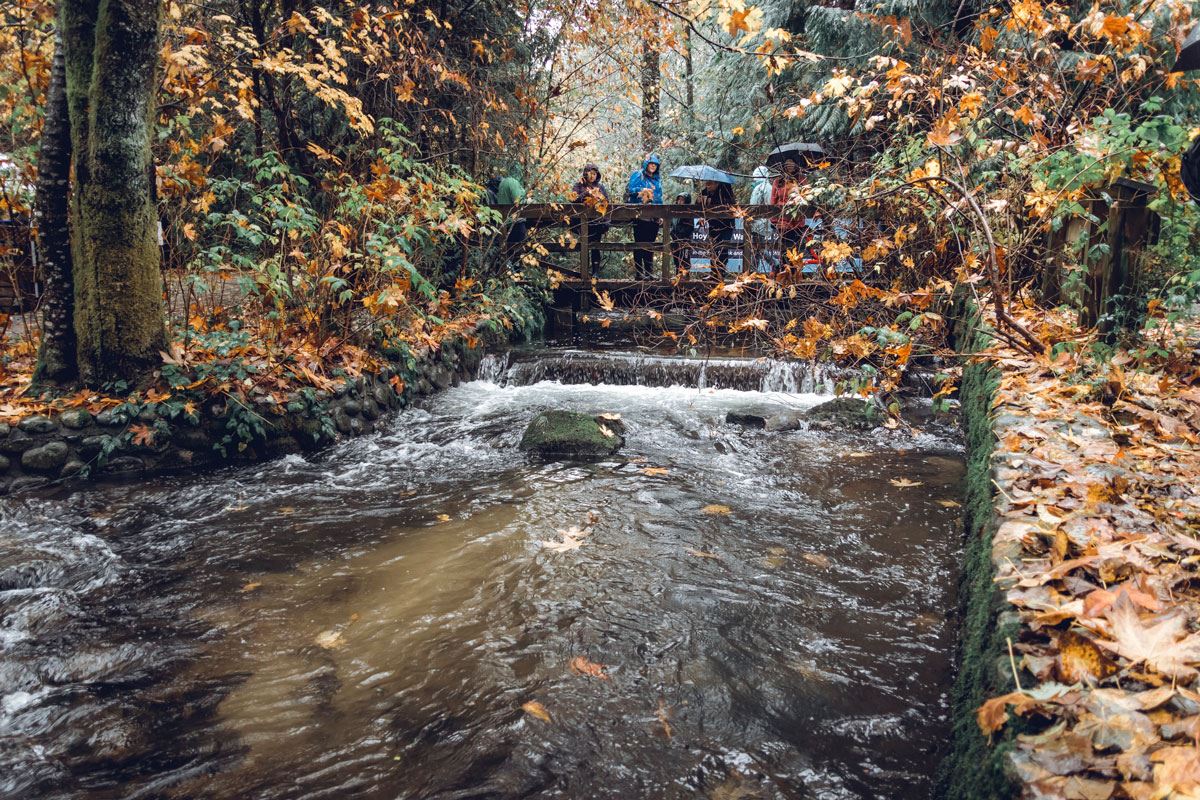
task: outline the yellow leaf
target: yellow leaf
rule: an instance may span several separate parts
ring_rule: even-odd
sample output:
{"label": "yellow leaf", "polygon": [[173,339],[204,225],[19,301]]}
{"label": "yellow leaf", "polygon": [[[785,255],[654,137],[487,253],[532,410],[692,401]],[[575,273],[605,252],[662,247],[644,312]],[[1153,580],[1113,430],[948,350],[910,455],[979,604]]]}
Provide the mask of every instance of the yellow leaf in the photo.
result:
{"label": "yellow leaf", "polygon": [[542,704],[534,699],[523,704],[521,707],[526,713],[540,720],[548,723],[552,721],[550,714]]}
{"label": "yellow leaf", "polygon": [[809,553],[804,553],[803,558],[810,563],[822,568],[829,568],[831,565],[831,561],[825,556],[821,554]]}
{"label": "yellow leaf", "polygon": [[451,515],[445,513],[437,515],[437,520],[440,522],[447,522],[451,520]]}
{"label": "yellow leaf", "polygon": [[258,589],[262,586],[261,582],[247,582],[240,590],[241,593],[247,593],[252,592]]}
{"label": "yellow leaf", "polygon": [[902,488],[909,488],[923,485],[923,482],[917,481],[912,481],[906,478],[900,478],[896,479],[890,479],[889,483],[890,483],[894,486]]}
{"label": "yellow leaf", "polygon": [[953,500],[944,499],[942,500],[938,500],[937,503],[942,506],[948,508],[956,508],[961,507],[961,503]]}
{"label": "yellow leaf", "polygon": [[605,667],[582,656],[575,656],[569,663],[569,667],[571,671],[577,674],[597,678],[601,680],[608,680],[609,676],[605,672]]}
{"label": "yellow leaf", "polygon": [[334,649],[344,644],[344,639],[341,633],[335,630],[327,630],[317,635],[314,640],[317,645],[324,649]]}
{"label": "yellow leaf", "polygon": [[712,559],[720,559],[720,556],[714,553],[706,551],[702,551],[688,548],[687,553],[696,557]]}
{"label": "yellow leaf", "polygon": [[706,506],[702,510],[703,513],[711,515],[727,515],[731,513],[731,508],[728,506],[720,504],[711,504]]}
{"label": "yellow leaf", "polygon": [[659,467],[646,467],[642,470],[644,474],[651,476],[665,476],[669,474],[669,470],[667,468]]}

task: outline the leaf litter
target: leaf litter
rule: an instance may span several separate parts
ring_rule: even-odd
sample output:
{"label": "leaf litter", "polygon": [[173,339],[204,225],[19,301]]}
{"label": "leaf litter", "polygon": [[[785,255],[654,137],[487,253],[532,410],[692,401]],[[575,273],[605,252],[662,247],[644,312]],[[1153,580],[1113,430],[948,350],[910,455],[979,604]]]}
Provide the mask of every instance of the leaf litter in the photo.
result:
{"label": "leaf litter", "polygon": [[1195,320],[1163,327],[1163,351],[1191,355],[1142,361],[1142,369],[1126,369],[1136,357],[1120,350],[1106,363],[1093,362],[1088,335],[1071,334],[1071,320],[1025,314],[1027,326],[1042,327],[1046,340],[1072,340],[1073,350],[1034,357],[997,343],[986,352],[1002,373],[993,408],[997,441],[991,468],[997,490],[992,504],[1000,523],[992,540],[997,585],[1022,622],[1011,642],[1011,692],[988,698],[977,711],[978,726],[988,737],[1002,732],[1016,716],[1032,722],[1007,756],[1028,797],[1154,799],[1200,797],[1200,592],[1196,569],[1200,559],[1200,445],[1199,326]]}

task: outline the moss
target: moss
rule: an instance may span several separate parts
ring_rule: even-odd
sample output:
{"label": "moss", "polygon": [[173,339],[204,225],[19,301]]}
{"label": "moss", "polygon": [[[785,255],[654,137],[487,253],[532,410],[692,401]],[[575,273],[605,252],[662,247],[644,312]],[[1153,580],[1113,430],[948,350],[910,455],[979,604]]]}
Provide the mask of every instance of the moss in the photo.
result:
{"label": "moss", "polygon": [[[979,361],[964,368],[960,393],[968,456],[964,510],[965,534],[963,571],[959,589],[961,615],[957,673],[951,696],[953,726],[949,749],[939,771],[935,796],[949,800],[996,800],[1017,796],[1016,785],[1003,767],[1012,742],[1011,725],[1004,732],[1003,737],[991,742],[979,730],[975,712],[987,698],[1013,690],[1012,679],[1000,668],[1007,654],[1007,639],[1016,637],[1016,624],[1000,622],[1005,601],[993,582],[992,541],[996,525],[993,503],[991,461],[996,441],[992,428],[991,408],[999,382],[999,371],[989,362]],[[964,308],[958,341],[959,349],[978,352],[989,339],[973,309]]]}
{"label": "moss", "polygon": [[135,381],[160,362],[158,354],[166,346],[165,319],[157,240],[157,218],[152,199],[150,135],[158,51],[159,4],[154,0],[112,0],[98,5],[84,0],[65,0],[59,4],[66,56],[66,92],[76,178],[70,211],[71,217],[77,351],[81,378],[94,385],[116,380]]}
{"label": "moss", "polygon": [[602,425],[596,417],[577,412],[553,410],[540,413],[531,421],[520,442],[521,450],[549,457],[590,457],[613,455],[624,443],[623,437]]}

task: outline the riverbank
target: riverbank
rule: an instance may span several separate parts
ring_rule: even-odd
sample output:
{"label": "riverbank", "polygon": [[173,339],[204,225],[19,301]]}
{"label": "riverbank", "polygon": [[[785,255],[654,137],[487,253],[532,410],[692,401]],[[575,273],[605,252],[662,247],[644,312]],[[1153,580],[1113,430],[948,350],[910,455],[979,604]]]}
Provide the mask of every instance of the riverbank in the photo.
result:
{"label": "riverbank", "polygon": [[148,387],[123,395],[84,391],[48,400],[14,395],[0,406],[0,496],[70,480],[143,478],[236,463],[248,463],[292,453],[318,450],[340,439],[374,431],[379,420],[423,397],[472,376],[484,355],[539,334],[545,321],[540,307],[532,302],[503,316],[478,316],[448,327],[441,341],[381,350],[376,356],[357,359],[354,368],[345,360],[320,363],[294,358],[266,367],[218,345],[194,357],[178,346],[164,356],[164,365]]}
{"label": "riverbank", "polygon": [[1036,358],[991,341],[963,372],[962,397],[969,453],[960,667],[954,694],[956,724],[951,752],[942,769],[940,795],[957,800],[1016,797],[1093,798],[1191,796],[1200,789],[1198,668],[1200,664],[1200,597],[1193,580],[1200,540],[1200,495],[1194,480],[1200,469],[1200,390],[1194,384],[1195,355],[1200,333],[1195,323],[1162,334],[1157,359],[1118,350],[1107,361],[1094,361],[1092,339],[1063,337],[1054,357]]}

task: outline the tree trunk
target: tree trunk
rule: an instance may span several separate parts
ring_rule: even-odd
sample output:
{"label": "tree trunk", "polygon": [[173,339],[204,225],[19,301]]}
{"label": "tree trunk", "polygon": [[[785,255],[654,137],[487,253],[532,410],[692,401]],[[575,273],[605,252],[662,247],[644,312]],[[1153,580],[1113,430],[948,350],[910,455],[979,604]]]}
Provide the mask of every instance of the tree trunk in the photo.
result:
{"label": "tree trunk", "polygon": [[76,181],[71,202],[71,231],[75,294],[75,327],[80,375],[90,386],[120,380],[135,381],[160,362],[159,353],[166,345],[156,210],[153,203],[150,141],[159,38],[160,6],[158,0],[61,0],[60,9],[66,59],[66,84]]}
{"label": "tree trunk", "polygon": [[69,214],[69,187],[71,143],[66,94],[63,39],[60,34],[56,39],[38,162],[38,181],[34,208],[42,273],[45,289],[41,303],[42,321],[40,346],[33,384],[69,385],[78,379],[73,312],[74,306]]}
{"label": "tree trunk", "polygon": [[644,36],[642,43],[642,72],[641,77],[642,99],[642,134],[643,148],[648,152],[653,150],[657,142],[657,138],[660,113],[661,87],[661,67],[657,36]]}
{"label": "tree trunk", "polygon": [[684,24],[683,29],[683,41],[685,95],[687,134],[688,147],[690,153],[693,134],[696,128],[694,86],[694,71],[691,29],[690,24]]}

